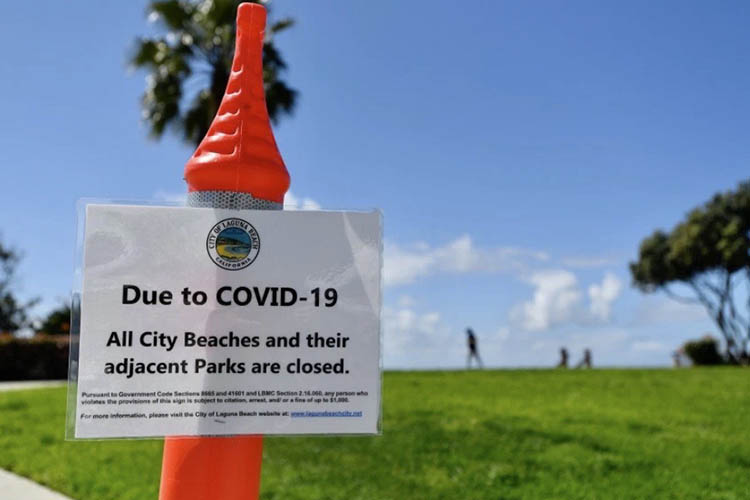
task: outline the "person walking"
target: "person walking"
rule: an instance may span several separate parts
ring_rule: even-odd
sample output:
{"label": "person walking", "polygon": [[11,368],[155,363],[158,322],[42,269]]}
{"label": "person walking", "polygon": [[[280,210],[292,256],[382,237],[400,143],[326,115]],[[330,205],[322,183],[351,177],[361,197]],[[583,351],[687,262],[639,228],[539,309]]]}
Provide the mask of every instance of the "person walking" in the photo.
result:
{"label": "person walking", "polygon": [[586,348],[584,351],[584,354],[582,359],[576,366],[576,368],[592,368],[592,354],[590,349]]}
{"label": "person walking", "polygon": [[479,368],[483,368],[483,364],[479,355],[478,350],[477,344],[477,340],[476,336],[471,328],[466,328],[467,340],[468,353],[467,360],[467,369],[471,369],[471,363],[473,358],[476,359],[477,365]]}

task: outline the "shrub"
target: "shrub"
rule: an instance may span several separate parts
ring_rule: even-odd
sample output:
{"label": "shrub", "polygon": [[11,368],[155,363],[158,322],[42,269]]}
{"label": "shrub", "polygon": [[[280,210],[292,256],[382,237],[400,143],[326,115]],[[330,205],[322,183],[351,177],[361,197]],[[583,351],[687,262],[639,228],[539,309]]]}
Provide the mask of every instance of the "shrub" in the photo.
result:
{"label": "shrub", "polygon": [[694,365],[718,365],[726,363],[719,351],[718,341],[709,334],[700,339],[686,342],[683,347],[684,352],[690,359]]}
{"label": "shrub", "polygon": [[62,336],[37,335],[30,338],[18,338],[8,334],[0,334],[0,380],[41,380],[66,379],[68,370],[69,336]]}

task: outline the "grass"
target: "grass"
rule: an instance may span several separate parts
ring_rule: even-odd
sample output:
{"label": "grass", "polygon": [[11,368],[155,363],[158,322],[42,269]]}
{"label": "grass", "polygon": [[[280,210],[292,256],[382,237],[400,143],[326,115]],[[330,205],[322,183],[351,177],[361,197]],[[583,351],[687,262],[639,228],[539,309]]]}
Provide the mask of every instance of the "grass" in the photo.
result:
{"label": "grass", "polygon": [[[717,367],[713,369],[653,370],[428,372],[385,373],[383,435],[378,437],[268,438],[265,443],[262,500],[329,499],[657,499],[750,499],[750,370]],[[160,441],[63,442],[65,389],[48,389],[0,394],[0,467],[34,479],[79,500],[110,499],[152,499],[157,497],[161,452]]]}

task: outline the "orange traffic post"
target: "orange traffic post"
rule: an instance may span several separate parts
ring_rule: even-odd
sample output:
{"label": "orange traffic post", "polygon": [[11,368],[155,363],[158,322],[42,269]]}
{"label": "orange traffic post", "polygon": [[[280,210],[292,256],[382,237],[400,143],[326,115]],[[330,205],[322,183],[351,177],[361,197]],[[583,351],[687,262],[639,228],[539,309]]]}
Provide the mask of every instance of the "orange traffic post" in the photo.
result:
{"label": "orange traffic post", "polygon": [[[222,102],[206,136],[186,165],[185,176],[188,186],[188,206],[232,209],[281,209],[290,179],[274,139],[266,106],[263,79],[262,54],[266,16],[266,10],[258,4],[244,3],[238,7],[235,52],[230,76]],[[262,436],[238,436],[234,437],[169,437],[165,438],[159,500],[256,500],[259,494],[262,456]]]}

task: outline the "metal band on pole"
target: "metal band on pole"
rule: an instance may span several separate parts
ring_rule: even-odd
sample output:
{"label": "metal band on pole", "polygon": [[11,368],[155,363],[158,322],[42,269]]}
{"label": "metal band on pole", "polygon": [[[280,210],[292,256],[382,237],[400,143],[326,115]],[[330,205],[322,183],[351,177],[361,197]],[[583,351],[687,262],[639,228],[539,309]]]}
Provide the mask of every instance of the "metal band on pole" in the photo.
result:
{"label": "metal band on pole", "polygon": [[284,204],[254,197],[248,193],[225,191],[196,191],[188,193],[187,205],[191,207],[244,210],[281,210]]}

